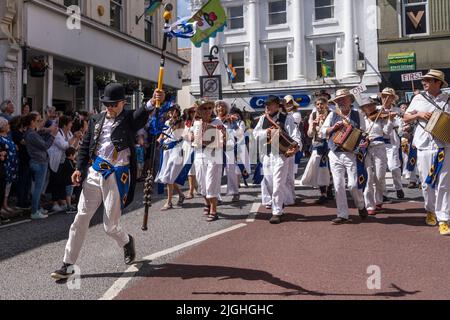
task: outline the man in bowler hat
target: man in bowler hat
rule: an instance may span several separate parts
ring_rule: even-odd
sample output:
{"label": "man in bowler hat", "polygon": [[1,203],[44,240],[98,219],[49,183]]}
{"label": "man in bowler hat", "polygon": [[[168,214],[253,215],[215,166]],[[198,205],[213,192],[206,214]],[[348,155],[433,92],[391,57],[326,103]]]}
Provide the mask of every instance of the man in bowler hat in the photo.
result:
{"label": "man in bowler hat", "polygon": [[123,85],[116,83],[111,83],[105,89],[105,94],[101,97],[101,101],[105,107],[106,111],[92,117],[89,122],[89,126],[78,155],[76,170],[71,178],[74,185],[82,185],[83,189],[78,204],[78,211],[74,221],[70,228],[68,241],[65,250],[62,267],[51,274],[54,279],[68,279],[73,273],[71,266],[76,263],[89,226],[90,221],[102,202],[105,208],[103,219],[105,232],[116,241],[119,246],[124,249],[124,260],[127,265],[132,264],[135,258],[134,238],[122,230],[120,224],[121,211],[132,202],[136,181],[136,159],[134,153],[134,139],[136,132],[144,126],[156,105],[156,101],[164,102],[165,96],[163,91],[155,90],[152,99],[144,106],[137,110],[123,110],[126,104],[125,91]]}

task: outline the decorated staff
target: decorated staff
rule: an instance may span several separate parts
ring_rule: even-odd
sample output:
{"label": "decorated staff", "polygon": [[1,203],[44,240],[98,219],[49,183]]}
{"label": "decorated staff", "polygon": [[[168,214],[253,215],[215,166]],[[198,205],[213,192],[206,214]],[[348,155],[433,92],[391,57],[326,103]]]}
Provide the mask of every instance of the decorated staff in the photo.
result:
{"label": "decorated staff", "polygon": [[[170,103],[168,102],[162,107],[163,100],[156,100],[156,111],[154,117],[150,118],[149,129],[152,149],[150,159],[150,168],[148,171],[146,182],[144,186],[144,204],[145,208],[142,227],[142,231],[148,231],[148,213],[152,200],[151,195],[153,191],[154,173],[155,175],[154,164],[157,150],[156,147],[156,138],[166,129],[163,118],[170,108]],[[187,19],[181,19],[170,26],[170,21],[172,17],[173,4],[168,3],[164,5],[164,12],[163,17],[165,21],[164,28],[163,44],[161,52],[160,68],[159,71],[157,92],[162,92],[165,66],[167,44],[168,40],[178,37],[181,38],[190,38],[194,36],[195,32],[196,23],[187,23]]]}

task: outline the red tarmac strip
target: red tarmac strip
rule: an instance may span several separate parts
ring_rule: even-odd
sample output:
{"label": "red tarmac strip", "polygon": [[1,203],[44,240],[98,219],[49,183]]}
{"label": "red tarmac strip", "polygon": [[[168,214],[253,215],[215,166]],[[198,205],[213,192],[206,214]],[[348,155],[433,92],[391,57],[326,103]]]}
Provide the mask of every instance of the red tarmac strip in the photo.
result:
{"label": "red tarmac strip", "polygon": [[[426,227],[422,204],[417,202],[406,202],[387,205],[386,213],[370,218],[362,224],[356,210],[352,208],[353,224],[332,226],[330,220],[335,217],[335,210],[332,206],[320,207],[313,205],[311,199],[306,201],[297,207],[287,208],[284,222],[280,225],[269,225],[269,212],[261,208],[255,222],[241,228],[209,240],[194,247],[168,264],[156,266],[150,277],[138,281],[118,295],[116,299],[213,299],[416,299],[450,299],[450,237],[440,237],[437,227]],[[376,284],[373,271],[379,267],[381,288],[370,290],[366,284]]]}

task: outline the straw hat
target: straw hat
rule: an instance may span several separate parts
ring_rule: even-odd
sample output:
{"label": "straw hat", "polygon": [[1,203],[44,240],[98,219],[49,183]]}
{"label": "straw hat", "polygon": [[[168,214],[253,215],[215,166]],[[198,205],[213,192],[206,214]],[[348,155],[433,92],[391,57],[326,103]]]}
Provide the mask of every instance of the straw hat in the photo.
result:
{"label": "straw hat", "polygon": [[353,94],[348,90],[350,89],[340,89],[336,91],[336,96],[334,99],[330,99],[329,101],[335,103],[336,103],[337,100],[347,97],[351,97],[353,103],[355,102],[355,98]]}
{"label": "straw hat", "polygon": [[361,108],[366,107],[364,106],[375,105],[376,107],[377,103],[377,102],[370,97],[365,95],[366,96],[362,96],[360,105],[358,106]]}
{"label": "straw hat", "polygon": [[399,100],[399,96],[398,96],[393,88],[385,87],[387,88],[384,88],[382,92],[380,94],[381,97],[388,95],[389,96],[393,96],[395,97],[395,101],[397,101]]}
{"label": "straw hat", "polygon": [[445,79],[445,75],[442,71],[438,70],[431,69],[426,75],[421,78],[422,79],[430,79],[430,78],[438,80],[442,82],[443,83],[443,87],[448,87],[448,83]]}
{"label": "straw hat", "polygon": [[301,106],[295,101],[295,100],[292,95],[288,95],[284,97],[285,103],[287,104],[291,102],[293,103],[293,106],[297,108]]}

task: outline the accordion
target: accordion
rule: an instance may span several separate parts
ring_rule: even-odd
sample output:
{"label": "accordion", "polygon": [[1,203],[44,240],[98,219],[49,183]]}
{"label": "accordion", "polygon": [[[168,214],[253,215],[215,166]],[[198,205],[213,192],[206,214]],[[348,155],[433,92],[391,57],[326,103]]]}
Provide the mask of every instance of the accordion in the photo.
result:
{"label": "accordion", "polygon": [[335,145],[348,152],[352,152],[356,151],[359,147],[360,143],[363,138],[363,131],[348,124],[335,134],[333,141]]}
{"label": "accordion", "polygon": [[450,114],[439,110],[435,110],[432,115],[425,128],[425,131],[429,133],[434,137],[450,145]]}

